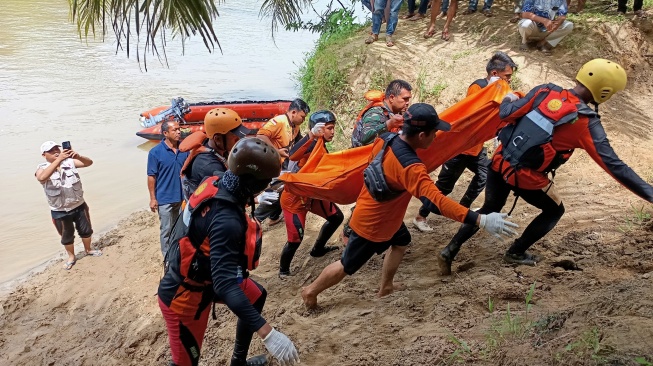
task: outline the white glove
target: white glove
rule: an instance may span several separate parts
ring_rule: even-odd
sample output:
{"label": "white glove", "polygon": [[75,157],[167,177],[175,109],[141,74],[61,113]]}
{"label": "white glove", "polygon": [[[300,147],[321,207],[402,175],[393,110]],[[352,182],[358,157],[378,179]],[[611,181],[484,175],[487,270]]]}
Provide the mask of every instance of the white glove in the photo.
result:
{"label": "white glove", "polygon": [[494,76],[489,79],[489,84],[491,84],[501,79],[499,76]]}
{"label": "white glove", "polygon": [[191,215],[191,213],[189,209],[190,205],[187,203],[183,211],[182,218],[183,221],[186,226],[189,226]]}
{"label": "white glove", "polygon": [[482,214],[480,217],[480,222],[479,227],[485,230],[494,236],[502,240],[517,235],[517,232],[509,228],[512,227],[519,227],[518,225],[510,221],[504,219],[508,215],[505,213],[498,213],[494,212],[486,215]]}
{"label": "white glove", "polygon": [[273,329],[263,340],[266,348],[279,362],[282,366],[291,365],[300,362],[298,353],[292,341],[284,334]]}
{"label": "white glove", "polygon": [[514,102],[519,99],[520,99],[519,96],[514,93],[508,93],[503,99],[504,102],[507,98],[510,102]]}
{"label": "white glove", "polygon": [[324,135],[325,123],[323,122],[319,122],[321,123],[316,123],[316,124],[311,130],[311,132],[314,136],[319,137],[323,136]]}
{"label": "white glove", "polygon": [[265,191],[256,197],[256,199],[259,205],[271,205],[279,199],[279,193],[275,192],[269,192]]}

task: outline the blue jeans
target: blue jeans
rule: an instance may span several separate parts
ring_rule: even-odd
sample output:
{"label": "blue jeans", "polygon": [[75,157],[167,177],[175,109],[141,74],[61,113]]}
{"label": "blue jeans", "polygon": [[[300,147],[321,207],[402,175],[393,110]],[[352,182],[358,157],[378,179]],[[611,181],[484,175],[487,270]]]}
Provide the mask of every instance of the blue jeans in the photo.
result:
{"label": "blue jeans", "polygon": [[442,0],[442,2],[441,9],[443,13],[447,13],[449,6],[449,0]]}
{"label": "blue jeans", "polygon": [[[385,8],[388,0],[375,0],[374,5],[374,10],[372,18],[372,33],[376,35],[380,33],[381,24],[384,13]],[[401,7],[403,0],[389,0],[391,5],[390,10],[390,16],[387,23],[386,35],[392,35],[395,31],[398,21],[398,13]]]}
{"label": "blue jeans", "polygon": [[[478,0],[469,0],[469,10],[476,11],[477,9],[478,4]],[[489,10],[491,7],[493,3],[493,0],[485,0],[484,3],[483,10]]]}
{"label": "blue jeans", "polygon": [[[429,0],[420,0],[420,5],[418,11],[419,14],[425,15],[428,7]],[[414,14],[416,6],[416,1],[414,0],[407,0],[408,12],[410,14]]]}

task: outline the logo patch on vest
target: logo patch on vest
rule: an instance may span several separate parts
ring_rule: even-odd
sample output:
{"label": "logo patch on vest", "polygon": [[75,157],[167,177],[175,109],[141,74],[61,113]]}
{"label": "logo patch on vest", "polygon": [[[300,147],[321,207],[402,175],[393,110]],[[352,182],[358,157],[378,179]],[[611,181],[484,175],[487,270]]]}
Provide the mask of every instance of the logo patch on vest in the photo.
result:
{"label": "logo patch on vest", "polygon": [[194,194],[195,196],[199,196],[206,188],[208,184],[206,183],[208,182],[204,182],[195,190]]}
{"label": "logo patch on vest", "polygon": [[547,109],[552,112],[556,112],[558,111],[562,108],[563,102],[559,99],[551,99],[547,104]]}

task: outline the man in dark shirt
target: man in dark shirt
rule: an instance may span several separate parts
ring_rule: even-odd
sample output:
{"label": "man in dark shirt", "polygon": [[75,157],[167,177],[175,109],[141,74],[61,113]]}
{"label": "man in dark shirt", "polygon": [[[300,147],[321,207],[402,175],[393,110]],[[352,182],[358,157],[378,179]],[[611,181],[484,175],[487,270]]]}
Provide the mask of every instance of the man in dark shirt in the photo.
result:
{"label": "man in dark shirt", "polygon": [[[282,333],[275,330],[261,315],[267,294],[264,288],[249,277],[248,269],[256,268],[250,264],[258,261],[256,254],[249,251],[252,243],[260,250],[260,225],[246,213],[245,206],[253,200],[253,196],[267,187],[273,177],[277,177],[280,172],[280,157],[276,150],[257,138],[248,138],[240,141],[234,146],[228,159],[228,169],[221,178],[213,177],[204,181],[191,197],[189,204],[193,208],[187,230],[175,230],[174,243],[166,260],[167,270],[158,287],[159,305],[166,322],[174,365],[197,365],[210,311],[210,304],[214,301],[224,303],[238,318],[235,343],[230,366],[258,366],[268,364],[265,355],[246,359],[253,334],[257,333],[262,338],[267,349],[282,365],[291,365],[299,361],[296,349],[292,341]],[[185,224],[181,219],[175,228]]]}
{"label": "man in dark shirt", "polygon": [[[217,175],[221,177],[227,169],[226,164],[228,153],[237,141],[251,133],[250,130],[243,126],[241,118],[235,111],[225,108],[214,108],[207,113],[204,122],[204,131],[207,138],[198,146],[193,147],[187,160],[182,169],[182,179],[184,183],[184,195],[187,200],[203,179],[209,176]],[[183,142],[182,144],[182,150],[184,149]]]}

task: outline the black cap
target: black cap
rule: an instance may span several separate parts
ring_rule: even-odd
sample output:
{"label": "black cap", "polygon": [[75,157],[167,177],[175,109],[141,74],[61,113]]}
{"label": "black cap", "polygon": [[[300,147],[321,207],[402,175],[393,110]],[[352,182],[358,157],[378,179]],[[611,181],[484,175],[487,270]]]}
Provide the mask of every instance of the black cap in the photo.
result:
{"label": "black cap", "polygon": [[249,135],[253,135],[252,131],[241,124],[235,128],[229,131],[230,132],[234,134],[240,138],[243,138]]}
{"label": "black cap", "polygon": [[435,129],[445,131],[449,131],[451,128],[450,124],[440,119],[439,118],[434,107],[429,104],[423,103],[415,103],[417,104],[412,104],[404,114],[404,124],[426,130],[431,130]]}

